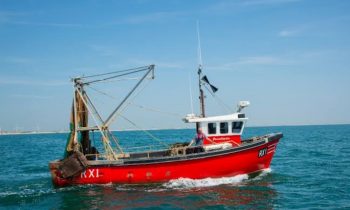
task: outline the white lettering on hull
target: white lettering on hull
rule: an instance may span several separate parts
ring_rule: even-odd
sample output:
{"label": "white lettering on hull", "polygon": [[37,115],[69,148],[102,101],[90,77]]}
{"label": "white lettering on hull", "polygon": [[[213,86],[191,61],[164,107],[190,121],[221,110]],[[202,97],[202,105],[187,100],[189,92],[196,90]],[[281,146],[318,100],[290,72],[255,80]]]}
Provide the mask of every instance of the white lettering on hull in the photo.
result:
{"label": "white lettering on hull", "polygon": [[230,137],[215,137],[211,140],[216,141],[226,141],[231,140]]}
{"label": "white lettering on hull", "polygon": [[81,173],[80,177],[83,178],[98,178],[100,177],[99,170],[100,169],[88,169]]}

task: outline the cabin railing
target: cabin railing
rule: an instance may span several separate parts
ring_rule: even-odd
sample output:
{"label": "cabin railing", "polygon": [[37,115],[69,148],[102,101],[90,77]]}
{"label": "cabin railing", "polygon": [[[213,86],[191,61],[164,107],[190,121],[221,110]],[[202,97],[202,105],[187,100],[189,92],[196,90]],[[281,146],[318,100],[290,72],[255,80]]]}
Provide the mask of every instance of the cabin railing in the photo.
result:
{"label": "cabin railing", "polygon": [[[189,147],[187,144],[186,146],[174,147],[175,148],[170,147],[164,148],[164,146],[162,147],[158,146],[142,146],[129,148],[127,149],[132,150],[132,152],[120,153],[116,154],[117,159],[139,158],[146,159],[158,157],[165,157],[182,155],[186,155],[188,151],[189,152],[192,153],[195,151],[200,151],[198,150],[200,146],[193,147]],[[107,158],[106,154],[102,153],[100,154],[87,154],[85,155],[88,160],[107,160]],[[203,151],[204,151],[202,147],[201,147]],[[187,150],[190,149],[190,151]]]}

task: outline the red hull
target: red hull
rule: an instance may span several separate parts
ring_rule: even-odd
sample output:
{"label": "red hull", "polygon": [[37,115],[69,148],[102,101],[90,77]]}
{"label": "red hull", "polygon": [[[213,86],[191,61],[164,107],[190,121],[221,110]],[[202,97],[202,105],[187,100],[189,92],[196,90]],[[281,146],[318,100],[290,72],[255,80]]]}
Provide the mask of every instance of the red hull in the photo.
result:
{"label": "red hull", "polygon": [[108,163],[101,163],[101,161],[92,161],[88,169],[79,175],[68,179],[59,178],[58,165],[58,161],[50,162],[50,168],[54,185],[60,187],[68,185],[85,184],[95,184],[118,183],[138,184],[166,182],[173,179],[183,178],[200,179],[207,178],[228,177],[243,174],[248,174],[269,168],[273,156],[278,143],[281,136],[267,142],[261,142],[257,145],[240,149],[237,148],[219,152],[209,152],[202,156],[189,158],[179,158],[176,160],[166,160],[149,162],[124,164],[114,164],[113,161]]}

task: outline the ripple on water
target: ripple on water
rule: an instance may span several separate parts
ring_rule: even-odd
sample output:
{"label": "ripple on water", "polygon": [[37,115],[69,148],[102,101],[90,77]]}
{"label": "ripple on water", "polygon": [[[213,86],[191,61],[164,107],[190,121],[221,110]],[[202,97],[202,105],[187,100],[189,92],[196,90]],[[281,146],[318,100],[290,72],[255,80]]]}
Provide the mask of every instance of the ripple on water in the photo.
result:
{"label": "ripple on water", "polygon": [[[52,185],[47,165],[49,161],[61,157],[66,139],[66,135],[48,135],[0,136],[0,148],[7,152],[2,155],[4,160],[0,167],[0,208],[53,209],[146,208],[176,208],[180,209],[189,208],[195,209],[202,208],[208,208],[279,209],[292,209],[299,208],[310,209],[349,208],[350,192],[350,156],[350,125],[342,126],[311,126],[248,128],[247,136],[261,135],[270,132],[282,131],[284,136],[277,148],[276,153],[271,165],[272,171],[266,171],[255,177],[242,176],[214,179],[193,180],[189,179],[177,179],[164,184],[146,185],[139,186],[131,185],[117,185],[113,184],[76,186],[56,189]],[[191,138],[194,130],[170,130],[168,131],[152,131],[155,136],[167,140],[170,136],[178,142],[186,137]],[[136,138],[142,139],[136,131],[130,134]],[[129,132],[124,132],[121,136],[130,136]]]}

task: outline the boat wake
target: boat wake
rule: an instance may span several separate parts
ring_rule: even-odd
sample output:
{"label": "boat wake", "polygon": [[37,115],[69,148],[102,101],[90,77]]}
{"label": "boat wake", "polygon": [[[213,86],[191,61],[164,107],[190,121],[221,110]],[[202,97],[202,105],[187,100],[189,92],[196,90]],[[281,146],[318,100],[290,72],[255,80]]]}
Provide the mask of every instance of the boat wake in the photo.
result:
{"label": "boat wake", "polygon": [[268,169],[263,169],[259,175],[253,178],[253,180],[259,180],[263,178],[265,176],[271,173],[272,171],[272,169],[270,168],[266,168]]}
{"label": "boat wake", "polygon": [[213,178],[197,179],[181,178],[174,180],[169,181],[169,182],[164,184],[163,186],[167,188],[177,189],[190,188],[210,187],[219,185],[230,184],[234,184],[234,185],[238,184],[247,179],[248,179],[248,175],[246,174],[241,174],[243,175],[238,175],[233,177]]}
{"label": "boat wake", "polygon": [[[209,187],[221,185],[239,185],[249,178],[248,174],[241,174],[243,175],[238,175],[231,177],[213,178],[197,179],[181,178],[173,180],[170,181],[164,184],[163,183],[163,187],[170,189],[187,189],[194,188]],[[257,180],[260,179],[271,172],[271,169],[264,169],[258,176],[253,178],[253,180]]]}

